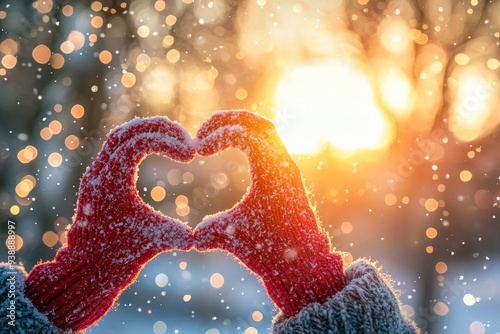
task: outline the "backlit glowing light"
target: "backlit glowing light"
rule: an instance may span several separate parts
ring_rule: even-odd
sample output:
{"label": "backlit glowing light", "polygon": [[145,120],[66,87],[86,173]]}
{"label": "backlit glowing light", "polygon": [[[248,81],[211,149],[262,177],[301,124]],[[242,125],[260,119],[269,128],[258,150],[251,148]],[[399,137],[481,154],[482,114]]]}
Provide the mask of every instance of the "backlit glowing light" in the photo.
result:
{"label": "backlit glowing light", "polygon": [[184,184],[189,184],[193,182],[194,180],[194,175],[190,172],[184,172],[182,176],[182,180]]}
{"label": "backlit glowing light", "polygon": [[176,198],[175,202],[176,206],[176,212],[178,216],[184,217],[188,215],[190,213],[189,200],[186,196],[182,195],[180,195]]}
{"label": "backlit glowing light", "polygon": [[220,190],[225,189],[229,184],[230,179],[229,178],[228,174],[224,172],[218,172],[211,175],[211,184],[215,189]]}
{"label": "backlit glowing light", "polygon": [[165,47],[171,47],[169,46],[173,45],[174,41],[174,37],[170,35],[166,35],[162,41],[162,46]]}
{"label": "backlit glowing light", "polygon": [[50,59],[50,63],[53,68],[55,69],[59,69],[63,67],[65,62],[65,60],[64,56],[58,53],[54,53],[56,54],[51,55]]}
{"label": "backlit glowing light", "polygon": [[247,328],[243,331],[243,334],[258,334],[258,330],[255,327],[251,326]]}
{"label": "backlit glowing light", "polygon": [[276,126],[284,143],[292,153],[303,153],[318,150],[326,141],[341,151],[350,152],[360,149],[380,149],[386,147],[392,140],[394,136],[393,126],[388,120],[377,104],[374,93],[365,75],[348,64],[333,62],[323,62],[321,63],[308,63],[296,68],[281,80],[274,95],[275,102],[278,107],[278,113],[275,120]]}
{"label": "backlit glowing light", "polygon": [[218,72],[210,70],[206,71],[200,71],[195,77],[195,85],[198,90],[209,90],[213,88],[214,84],[214,82],[218,74]]}
{"label": "backlit glowing light", "polygon": [[210,278],[210,282],[211,286],[217,289],[221,288],[223,286],[224,282],[224,277],[219,273],[214,273]]}
{"label": "backlit glowing light", "polygon": [[411,318],[415,315],[415,311],[413,307],[411,305],[405,304],[403,304],[401,309],[403,314],[407,317]]}
{"label": "backlit glowing light", "polygon": [[459,72],[455,78],[457,81],[457,85],[450,110],[450,115],[449,128],[455,135],[459,139],[463,141],[472,141],[487,134],[493,130],[500,121],[500,116],[497,110],[500,104],[498,84],[496,86],[483,75],[480,68],[472,68]]}
{"label": "backlit glowing light", "polygon": [[150,28],[144,24],[137,29],[137,33],[141,38],[145,38],[149,36],[150,32]]}
{"label": "backlit glowing light", "polygon": [[448,314],[449,310],[448,306],[444,303],[440,301],[435,304],[433,308],[435,314],[441,316]]}
{"label": "backlit glowing light", "polygon": [[428,227],[426,231],[426,235],[429,239],[433,239],[437,237],[438,233],[436,229],[432,227]]}
{"label": "backlit glowing light", "polygon": [[77,136],[73,135],[70,135],[66,137],[65,141],[65,145],[68,149],[73,150],[74,150],[78,147],[79,143],[79,139]]}
{"label": "backlit glowing light", "polygon": [[470,324],[469,329],[471,334],[484,334],[486,333],[486,329],[484,325],[479,321],[474,321]]}
{"label": "backlit glowing light", "polygon": [[63,15],[68,17],[73,15],[74,10],[72,6],[70,5],[65,5],[62,9],[62,11]]}
{"label": "backlit glowing light", "polygon": [[493,203],[493,194],[487,189],[480,189],[475,192],[474,197],[474,202],[476,206],[482,209],[486,209],[492,207]]}
{"label": "backlit glowing light", "polygon": [[29,194],[33,189],[36,185],[36,180],[33,176],[29,175],[25,175],[17,185],[15,189],[17,196],[24,198],[29,195]]}
{"label": "backlit glowing light", "polygon": [[[19,251],[22,247],[24,242],[22,238],[20,236],[16,234],[15,236],[14,234],[14,247],[15,251]],[[15,207],[16,207],[16,212],[15,214],[12,212],[12,208],[11,209],[11,213],[16,216],[19,212],[19,208],[16,204],[16,206],[12,206]],[[6,246],[9,247],[9,246],[7,243],[9,240],[10,239],[6,239]]]}
{"label": "backlit glowing light", "polygon": [[187,294],[183,296],[183,301],[185,302],[189,302],[191,300],[192,296],[189,294]]}
{"label": "backlit glowing light", "polygon": [[60,48],[63,53],[67,54],[72,53],[75,49],[75,48],[74,44],[70,41],[65,41],[61,44]]}
{"label": "backlit glowing light", "polygon": [[33,59],[37,62],[41,64],[46,64],[50,59],[51,55],[51,51],[46,45],[40,44],[33,49],[32,54]]}
{"label": "backlit glowing light", "polygon": [[60,133],[62,129],[62,125],[59,121],[55,120],[49,124],[49,128],[54,136]]}
{"label": "backlit glowing light", "polygon": [[59,167],[62,163],[62,156],[58,152],[54,152],[50,154],[48,158],[48,163],[53,167]]}
{"label": "backlit glowing light", "polygon": [[163,11],[166,7],[166,6],[165,2],[161,0],[157,0],[154,5],[155,10],[159,11]]}
{"label": "backlit glowing light", "polygon": [[168,285],[168,276],[162,272],[155,277],[155,282],[160,288],[164,287]]}
{"label": "backlit glowing light", "polygon": [[20,182],[16,187],[15,192],[16,190],[16,194],[20,197],[25,197],[29,194],[30,190],[29,185],[25,182]]}
{"label": "backlit glowing light", "polygon": [[34,2],[33,3],[33,8],[38,9],[36,10],[43,14],[49,13],[52,9],[53,8],[53,4],[52,0],[38,0]]}
{"label": "backlit glowing light", "polygon": [[15,67],[17,63],[17,59],[15,56],[11,55],[6,55],[2,58],[1,62],[2,66],[3,66],[7,69],[11,69]]}
{"label": "backlit glowing light", "polygon": [[437,200],[433,198],[430,198],[426,200],[424,205],[426,210],[430,212],[432,212],[436,211],[439,206],[439,204]]}
{"label": "backlit glowing light", "polygon": [[33,146],[32,145],[28,145],[23,149],[18,152],[17,157],[20,162],[24,164],[28,163],[35,159],[36,158],[38,153],[37,149]]}
{"label": "backlit glowing light", "polygon": [[74,50],[78,50],[82,48],[84,46],[85,42],[85,36],[82,32],[75,30],[74,30],[70,32],[67,39],[73,46]]}
{"label": "backlit glowing light", "polygon": [[111,62],[112,58],[112,53],[107,50],[103,50],[99,55],[99,60],[104,64],[109,64]]}
{"label": "backlit glowing light", "polygon": [[[21,249],[23,245],[23,240],[19,235],[15,234],[14,237],[14,250],[17,251]],[[5,244],[10,250],[12,246],[10,239],[11,240],[10,238],[9,238],[5,240]],[[17,213],[13,213],[13,211],[11,207],[11,212],[13,215],[17,215],[19,212],[19,208],[16,204],[16,208],[14,211]]]}
{"label": "backlit glowing light", "polygon": [[94,28],[98,29],[102,27],[104,23],[104,21],[102,17],[100,16],[94,16],[91,20],[91,24]]}
{"label": "backlit glowing light", "polygon": [[75,104],[71,109],[71,114],[74,118],[78,119],[84,116],[85,111],[83,106],[79,104]]}
{"label": "backlit glowing light", "polygon": [[248,96],[248,92],[243,88],[239,88],[235,93],[235,97],[239,100],[243,100],[247,98]]}
{"label": "backlit glowing light", "polygon": [[15,41],[13,39],[7,38],[0,43],[0,52],[1,52],[6,55],[8,55],[15,56],[19,50],[19,44]]}
{"label": "backlit glowing light", "polygon": [[20,212],[20,207],[17,205],[13,205],[12,207],[11,205],[10,212],[13,215],[18,215]]}
{"label": "backlit glowing light", "polygon": [[353,226],[352,223],[348,222],[343,222],[341,225],[341,229],[342,233],[346,234],[350,234],[353,230]]}
{"label": "backlit glowing light", "polygon": [[47,127],[45,127],[41,129],[40,133],[40,137],[44,140],[48,140],[52,138],[52,131]]}
{"label": "backlit glowing light", "polygon": [[174,97],[177,80],[176,76],[173,73],[167,66],[159,65],[148,70],[146,75],[143,77],[142,86],[144,90],[143,94],[149,103],[161,105],[171,103]]}
{"label": "backlit glowing light", "polygon": [[413,103],[413,91],[411,83],[406,75],[398,71],[393,71],[381,76],[381,82],[380,86],[382,103],[396,116],[399,118],[406,118],[410,114]]}
{"label": "backlit glowing light", "polygon": [[164,188],[160,186],[154,186],[151,191],[151,195],[152,199],[156,202],[159,202],[163,200],[166,196],[166,192]]}
{"label": "backlit glowing light", "polygon": [[464,182],[469,182],[472,178],[472,173],[468,170],[464,170],[460,172],[459,176],[461,181]]}
{"label": "backlit glowing light", "polygon": [[354,257],[353,256],[350,252],[344,251],[343,250],[342,254],[341,254],[344,265],[346,268],[350,266],[350,264],[354,261]]}
{"label": "backlit glowing light", "polygon": [[52,231],[47,231],[49,232],[44,233],[42,237],[42,240],[47,247],[52,247],[56,245],[59,240],[59,239],[56,233]]}
{"label": "backlit glowing light", "polygon": [[471,294],[465,294],[463,297],[463,301],[466,306],[471,306],[475,304],[476,302],[476,298]]}
{"label": "backlit glowing light", "polygon": [[395,205],[397,201],[397,197],[394,194],[390,193],[388,194],[386,194],[384,198],[384,201],[387,206],[391,206]]}
{"label": "backlit glowing light", "polygon": [[263,320],[263,316],[262,312],[258,311],[254,311],[252,314],[252,320],[256,322],[259,322]]}
{"label": "backlit glowing light", "polygon": [[391,52],[398,53],[404,51],[409,47],[410,43],[410,31],[409,27],[407,23],[401,19],[398,19],[387,24],[387,26],[383,28],[381,35],[381,41],[384,48]]}
{"label": "backlit glowing light", "polygon": [[99,1],[93,1],[90,6],[93,11],[96,12],[101,11],[103,7],[102,3]]}
{"label": "backlit glowing light", "polygon": [[470,59],[470,58],[467,54],[461,53],[457,53],[454,58],[455,62],[459,65],[465,65],[469,63]]}
{"label": "backlit glowing light", "polygon": [[435,269],[438,274],[443,274],[447,272],[448,268],[448,265],[447,267],[446,263],[439,261],[441,262],[436,263],[435,268]]}
{"label": "backlit glowing light", "polygon": [[168,51],[166,57],[169,62],[174,63],[178,62],[180,58],[180,53],[179,51],[175,49],[172,49]]}
{"label": "backlit glowing light", "polygon": [[138,55],[136,59],[136,70],[140,72],[144,72],[148,67],[151,63],[151,59],[147,54],[143,53],[142,53]]}
{"label": "backlit glowing light", "polygon": [[500,66],[500,62],[499,60],[494,58],[489,58],[487,62],[487,67],[492,70],[495,70],[499,68]]}
{"label": "backlit glowing light", "polygon": [[181,183],[181,178],[182,174],[180,170],[175,168],[172,168],[167,174],[167,180],[171,185],[175,186]]}
{"label": "backlit glowing light", "polygon": [[66,246],[67,244],[67,231],[63,230],[63,231],[58,232],[59,242],[62,244],[60,245]]}
{"label": "backlit glowing light", "polygon": [[129,72],[127,72],[122,75],[121,80],[122,85],[127,88],[130,88],[134,86],[136,82],[136,77],[133,73]]}
{"label": "backlit glowing light", "polygon": [[168,15],[165,20],[165,21],[167,25],[172,26],[176,23],[177,19],[174,15]]}

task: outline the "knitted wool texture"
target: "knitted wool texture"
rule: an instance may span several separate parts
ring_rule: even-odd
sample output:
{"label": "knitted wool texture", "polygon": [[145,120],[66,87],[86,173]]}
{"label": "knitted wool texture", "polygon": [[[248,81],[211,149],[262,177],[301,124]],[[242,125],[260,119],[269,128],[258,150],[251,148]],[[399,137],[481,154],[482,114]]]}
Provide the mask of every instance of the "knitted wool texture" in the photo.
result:
{"label": "knitted wool texture", "polygon": [[273,324],[273,334],[372,334],[376,333],[381,334],[393,333],[404,334],[416,334],[420,333],[414,323],[404,317],[401,312],[398,300],[390,287],[390,282],[386,282],[378,269],[366,261],[359,261],[352,264],[345,272],[346,285],[343,290],[335,294],[324,303],[313,303],[304,308],[300,313],[293,317],[288,318],[282,314],[278,315]]}
{"label": "knitted wool texture", "polygon": [[63,331],[54,326],[45,315],[41,314],[33,305],[30,299],[26,298],[24,293],[26,273],[23,269],[15,266],[11,267],[5,263],[0,263],[0,294],[3,298],[0,299],[0,309],[1,313],[0,322],[1,333],[24,334],[40,333],[49,334],[63,334]]}
{"label": "knitted wool texture", "polygon": [[157,153],[179,162],[187,162],[193,159],[195,152],[191,144],[192,139],[182,127],[164,117],[155,117],[144,119],[136,119],[111,131],[102,150],[81,181],[76,213],[67,236],[67,246],[58,250],[54,261],[43,263],[34,267],[26,280],[26,295],[37,309],[59,328],[78,331],[89,327],[99,320],[112,306],[122,291],[133,282],[144,265],[160,252],[172,249],[186,250],[192,247],[192,233],[190,228],[180,222],[155,211],[141,200],[135,187],[137,176],[137,166],[147,154]]}
{"label": "knitted wool texture", "polygon": [[269,296],[287,317],[293,316],[307,305],[313,302],[323,303],[331,296],[343,288],[344,282],[341,255],[329,252],[331,247],[328,236],[318,225],[315,214],[309,202],[298,167],[283,145],[272,122],[253,113],[242,111],[217,112],[202,125],[197,134],[195,145],[199,154],[206,156],[212,155],[231,147],[238,148],[246,154],[249,162],[251,178],[251,186],[244,199],[229,211],[206,218],[195,230],[195,245],[198,250],[210,250],[219,248],[230,252],[251,270],[261,278]]}

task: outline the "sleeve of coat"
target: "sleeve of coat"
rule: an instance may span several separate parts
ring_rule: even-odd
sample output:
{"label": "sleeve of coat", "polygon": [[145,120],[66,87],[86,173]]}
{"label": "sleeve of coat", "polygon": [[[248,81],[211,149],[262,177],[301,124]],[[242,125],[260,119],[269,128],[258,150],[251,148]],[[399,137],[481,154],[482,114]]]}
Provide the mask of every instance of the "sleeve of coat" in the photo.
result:
{"label": "sleeve of coat", "polygon": [[417,334],[421,333],[413,322],[402,314],[399,301],[391,286],[390,280],[384,276],[376,266],[366,261],[356,261],[345,272],[345,288],[333,295],[324,304],[314,303],[310,304],[293,317],[287,318],[280,313],[273,321],[273,334],[288,334],[323,333],[328,334],[339,333],[354,334],[383,333]]}
{"label": "sleeve of coat", "polygon": [[1,312],[0,328],[2,328],[2,333],[35,333],[58,334],[65,333],[57,328],[48,320],[46,316],[41,313],[34,307],[32,303],[24,294],[25,280],[27,275],[23,267],[16,266],[12,266],[6,263],[0,263],[0,314]]}

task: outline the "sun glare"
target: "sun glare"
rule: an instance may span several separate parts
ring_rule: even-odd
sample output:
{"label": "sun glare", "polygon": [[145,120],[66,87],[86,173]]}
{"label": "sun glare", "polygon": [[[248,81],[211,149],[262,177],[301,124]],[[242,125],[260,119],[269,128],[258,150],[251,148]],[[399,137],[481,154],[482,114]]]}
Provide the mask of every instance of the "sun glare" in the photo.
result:
{"label": "sun glare", "polygon": [[393,126],[387,119],[377,104],[373,90],[364,74],[349,64],[330,61],[319,63],[308,63],[298,67],[282,78],[275,93],[274,98],[278,111],[275,122],[281,137],[290,152],[298,154],[319,150],[324,144],[329,143],[336,149],[346,152],[353,152],[359,149],[379,149],[387,146],[393,138],[394,134]]}
{"label": "sun glare", "polygon": [[498,91],[493,89],[494,86],[483,77],[480,70],[471,69],[470,71],[465,71],[459,76],[458,81],[456,95],[451,110],[450,130],[461,140],[468,141],[474,140],[488,133],[500,122],[500,118],[496,112],[498,105]]}
{"label": "sun glare", "polygon": [[411,113],[413,102],[412,86],[407,76],[400,72],[392,71],[383,76],[381,79],[380,87],[382,103],[391,111],[393,115],[399,119],[406,119]]}

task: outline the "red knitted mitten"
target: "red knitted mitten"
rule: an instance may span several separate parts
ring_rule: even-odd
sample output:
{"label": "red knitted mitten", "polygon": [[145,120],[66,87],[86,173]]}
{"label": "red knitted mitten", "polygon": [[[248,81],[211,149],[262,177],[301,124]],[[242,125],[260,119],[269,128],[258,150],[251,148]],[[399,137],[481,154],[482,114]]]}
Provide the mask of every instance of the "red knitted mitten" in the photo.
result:
{"label": "red knitted mitten", "polygon": [[218,112],[202,125],[197,134],[195,145],[199,154],[206,156],[215,154],[230,147],[237,147],[246,154],[249,161],[251,177],[251,186],[245,198],[231,210],[206,218],[195,230],[195,245],[198,250],[209,250],[220,248],[229,251],[262,279],[270,297],[287,317],[295,315],[305,306],[313,302],[322,303],[344,287],[344,279],[341,256],[330,251],[331,246],[327,234],[318,226],[317,219],[309,202],[298,167],[286,150],[279,137],[273,124],[268,120],[250,112],[241,111]]}
{"label": "red knitted mitten", "polygon": [[110,308],[123,290],[133,283],[143,266],[160,252],[172,249],[186,250],[191,248],[193,243],[192,231],[185,224],[155,211],[141,200],[136,190],[137,166],[147,154],[156,153],[180,162],[187,162],[193,159],[195,153],[190,136],[181,126],[162,117],[136,119],[111,131],[103,148],[92,165],[86,172],[81,181],[76,212],[67,236],[67,246],[58,250],[54,261],[39,264],[33,268],[27,279],[25,293],[39,311],[46,314],[53,324],[62,329],[82,330],[97,322]]}

